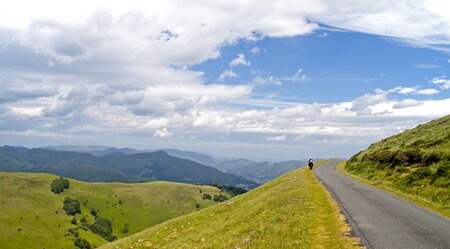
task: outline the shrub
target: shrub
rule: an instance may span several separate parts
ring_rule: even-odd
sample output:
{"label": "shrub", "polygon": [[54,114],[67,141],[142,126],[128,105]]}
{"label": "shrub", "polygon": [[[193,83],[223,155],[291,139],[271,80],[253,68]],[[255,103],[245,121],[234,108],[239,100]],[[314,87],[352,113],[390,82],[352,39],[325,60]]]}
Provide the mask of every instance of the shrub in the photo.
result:
{"label": "shrub", "polygon": [[91,249],[91,247],[90,243],[86,240],[81,238],[77,238],[76,240],[75,238],[74,245],[77,247],[81,249]]}
{"label": "shrub", "polygon": [[228,200],[228,197],[224,195],[220,194],[218,195],[214,195],[213,200],[217,202],[222,202]]}
{"label": "shrub", "polygon": [[87,220],[85,216],[83,216],[80,218],[80,222],[83,222],[81,223],[87,222]]}
{"label": "shrub", "polygon": [[196,203],[195,206],[197,209],[200,208],[200,204],[198,203]]}
{"label": "shrub", "polygon": [[71,221],[72,224],[76,225],[77,224],[77,220],[75,216]]}
{"label": "shrub", "polygon": [[79,201],[76,200],[69,197],[65,197],[63,204],[63,208],[66,212],[66,214],[71,215],[76,215],[77,213],[81,214],[81,210]]}
{"label": "shrub", "polygon": [[205,193],[205,195],[204,193],[202,199],[205,200],[211,200],[212,198],[210,194]]}
{"label": "shrub", "polygon": [[95,221],[90,227],[91,231],[99,235],[109,241],[115,240],[116,237],[112,234],[113,230],[112,223],[111,221],[104,218],[98,217]]}
{"label": "shrub", "polygon": [[95,218],[97,215],[97,211],[93,208],[91,208],[91,216],[92,214]]}
{"label": "shrub", "polygon": [[129,225],[130,224],[126,223],[121,231],[123,233],[128,233],[129,231]]}
{"label": "shrub", "polygon": [[64,191],[64,189],[68,189],[70,185],[69,180],[62,177],[60,177],[52,181],[51,186],[51,191],[58,194]]}

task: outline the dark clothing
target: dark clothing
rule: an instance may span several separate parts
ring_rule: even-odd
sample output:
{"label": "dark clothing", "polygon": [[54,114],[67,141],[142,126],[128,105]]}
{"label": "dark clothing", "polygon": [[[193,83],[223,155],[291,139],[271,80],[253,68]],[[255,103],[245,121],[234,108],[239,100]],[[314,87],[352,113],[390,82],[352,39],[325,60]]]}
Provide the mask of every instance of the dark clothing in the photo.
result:
{"label": "dark clothing", "polygon": [[313,166],[313,161],[311,158],[308,163],[310,170],[312,170]]}

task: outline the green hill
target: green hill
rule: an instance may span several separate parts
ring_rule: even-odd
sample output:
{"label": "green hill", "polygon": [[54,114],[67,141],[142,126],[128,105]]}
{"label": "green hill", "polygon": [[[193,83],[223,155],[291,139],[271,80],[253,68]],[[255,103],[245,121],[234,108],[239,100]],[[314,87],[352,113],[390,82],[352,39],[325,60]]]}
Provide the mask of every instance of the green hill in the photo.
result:
{"label": "green hill", "polygon": [[66,151],[55,151],[44,149],[28,149],[21,147],[16,147],[4,146],[0,148],[0,171],[15,172],[38,172],[55,174],[84,181],[100,182],[143,182],[159,180],[181,182],[188,183],[197,182],[205,184],[215,183],[238,186],[249,188],[256,187],[258,184],[243,177],[225,173],[219,170],[187,159],[183,159],[172,156],[165,152],[160,151],[151,153],[140,153],[128,155],[121,153],[115,153],[100,157],[85,153]]}
{"label": "green hill", "polygon": [[315,177],[313,172],[303,168],[288,173],[249,192],[222,203],[188,215],[176,218],[126,238],[102,246],[103,249],[144,248],[286,248],[358,248],[356,239],[346,236],[348,228],[338,210],[337,206],[332,200],[329,194]]}
{"label": "green hill", "polygon": [[[157,182],[129,184],[119,183],[92,183],[82,182],[70,179],[70,187],[60,194],[54,194],[50,189],[51,182],[58,176],[47,174],[25,173],[10,173],[0,172],[0,248],[74,248],[74,235],[67,230],[71,228],[78,233],[80,237],[88,240],[91,244],[100,245],[106,243],[107,241],[89,230],[85,231],[82,229],[81,219],[84,215],[90,225],[95,221],[90,209],[94,208],[99,216],[112,221],[113,229],[113,234],[120,238],[124,237],[178,216],[192,212],[214,204],[213,200],[203,200],[203,194],[219,195],[220,191],[216,187],[206,186],[197,186],[188,184],[164,182]],[[79,201],[81,205],[81,214],[76,214],[77,226],[71,223],[73,216],[67,215],[63,209],[63,199],[68,196]],[[128,232],[123,234],[125,224],[129,224]]]}
{"label": "green hill", "polygon": [[350,173],[361,177],[368,180],[372,183],[410,195],[414,196],[431,203],[450,213],[450,115],[444,117],[419,126],[388,138],[384,139],[377,143],[373,144],[366,150],[360,152],[351,158],[346,164],[345,169]]}

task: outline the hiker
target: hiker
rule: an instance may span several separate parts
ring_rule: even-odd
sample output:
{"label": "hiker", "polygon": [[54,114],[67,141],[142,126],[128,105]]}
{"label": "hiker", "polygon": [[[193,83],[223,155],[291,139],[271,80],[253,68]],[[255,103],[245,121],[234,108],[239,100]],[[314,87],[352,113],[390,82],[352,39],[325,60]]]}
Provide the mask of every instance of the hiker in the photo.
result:
{"label": "hiker", "polygon": [[313,163],[313,159],[311,158],[309,158],[308,164],[311,171],[312,169],[314,164]]}

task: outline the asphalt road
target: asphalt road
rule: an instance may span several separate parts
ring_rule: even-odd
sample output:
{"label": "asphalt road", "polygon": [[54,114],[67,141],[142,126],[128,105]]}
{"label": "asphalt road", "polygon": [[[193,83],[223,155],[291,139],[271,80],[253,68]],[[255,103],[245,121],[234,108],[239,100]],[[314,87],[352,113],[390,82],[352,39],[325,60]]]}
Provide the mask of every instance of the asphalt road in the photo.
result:
{"label": "asphalt road", "polygon": [[383,249],[399,249],[404,248],[409,249],[424,248],[428,249],[435,248],[450,249],[450,220],[409,202],[401,198],[385,192],[355,180],[336,171],[335,166],[341,160],[333,159],[316,168],[315,173],[332,194],[334,198],[339,204],[348,221],[353,228],[354,234],[362,240],[363,245],[368,248]]}

